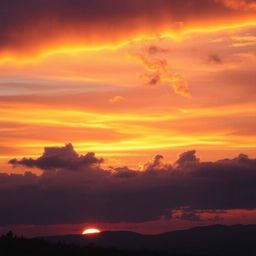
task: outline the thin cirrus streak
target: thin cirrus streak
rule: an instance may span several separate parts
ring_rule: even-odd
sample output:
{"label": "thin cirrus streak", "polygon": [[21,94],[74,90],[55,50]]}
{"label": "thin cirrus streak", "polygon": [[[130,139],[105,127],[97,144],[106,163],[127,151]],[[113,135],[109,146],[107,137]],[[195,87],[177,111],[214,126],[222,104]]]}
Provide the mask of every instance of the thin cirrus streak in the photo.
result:
{"label": "thin cirrus streak", "polygon": [[[222,128],[218,123],[214,124],[209,120],[218,118],[219,122],[225,122],[226,117],[244,120],[244,115],[255,115],[255,105],[236,106],[214,109],[181,109],[172,113],[167,113],[160,112],[153,115],[146,113],[103,113],[83,110],[65,110],[35,105],[25,105],[19,104],[19,107],[13,108],[9,106],[1,107],[0,114],[0,122],[3,124],[16,124],[17,128],[7,129],[2,129],[1,143],[2,147],[12,147],[21,150],[20,154],[34,154],[43,147],[46,138],[49,146],[61,143],[64,137],[68,138],[73,141],[78,149],[83,152],[89,151],[98,152],[103,155],[107,153],[117,156],[123,152],[128,154],[132,152],[148,152],[156,150],[168,150],[181,147],[189,147],[196,145],[203,147],[209,147],[217,149],[220,145],[223,149],[229,150],[233,148],[254,148],[255,144],[251,135],[246,136],[238,132],[243,126],[235,128],[228,123]],[[210,122],[200,129],[197,124],[194,128],[193,122]],[[7,154],[10,158],[13,155]],[[232,137],[228,135],[233,133]],[[57,134],[53,131],[58,131]],[[234,133],[238,130],[237,134]],[[11,137],[15,134],[14,138]]]}
{"label": "thin cirrus streak", "polygon": [[20,56],[18,55],[2,52],[0,59],[0,64],[3,65],[6,63],[12,63],[16,65],[23,65],[40,62],[52,56],[62,54],[76,54],[82,52],[114,51],[124,47],[131,44],[142,42],[146,40],[153,40],[157,38],[166,39],[177,40],[179,41],[195,33],[203,34],[207,34],[230,30],[233,30],[256,26],[256,20],[250,20],[252,21],[240,22],[230,22],[230,24],[223,25],[201,26],[192,26],[188,28],[179,30],[172,30],[160,29],[159,31],[147,34],[143,33],[135,35],[131,35],[128,39],[118,39],[114,42],[97,42],[92,45],[89,43],[80,43],[75,40],[69,39],[70,43],[65,43],[66,40],[60,41],[58,45],[52,46],[43,47],[35,53],[25,53]]}
{"label": "thin cirrus streak", "polygon": [[[238,68],[240,61],[229,61],[224,64],[217,55],[217,58],[222,65],[202,65],[202,62],[193,63],[192,57],[196,60],[199,56],[189,56],[191,52],[190,48],[194,48],[199,46],[193,44],[193,40],[197,39],[209,44],[208,36],[213,38],[212,40],[216,43],[221,42],[228,47],[237,45],[237,55],[243,56],[240,48],[253,44],[253,36],[243,35],[253,29],[252,24],[243,24],[228,26],[216,27],[209,30],[199,29],[188,30],[183,35],[183,39],[176,40],[169,34],[161,35],[157,37],[141,37],[131,41],[127,41],[116,46],[103,46],[91,48],[82,47],[62,48],[45,52],[40,55],[25,59],[20,58],[14,59],[10,58],[2,59],[2,68],[0,75],[3,81],[14,81],[20,83],[20,77],[52,81],[81,82],[109,84],[119,87],[123,87],[139,86],[144,83],[142,77],[152,79],[153,85],[158,83],[158,79],[161,83],[169,83],[176,93],[185,96],[190,96],[188,76],[201,76],[202,73],[196,74],[196,72],[224,71]],[[153,74],[145,74],[145,68],[148,69],[136,60],[133,56],[129,55],[136,47],[137,56],[141,56],[142,48],[145,43],[149,45],[162,45],[167,48],[166,54],[158,54],[155,59],[166,63],[164,70],[160,67],[153,70]],[[216,61],[216,54],[211,54],[212,49],[209,49],[209,56],[215,56]],[[189,69],[184,66],[184,62],[189,65]],[[11,79],[15,70],[15,80]],[[223,34],[230,37],[222,39]],[[185,55],[186,51],[190,51],[188,57]],[[188,48],[183,55],[184,47]],[[245,43],[239,43],[241,39]],[[116,76],[116,72],[119,72],[119,76]],[[101,86],[102,89],[107,86]],[[8,59],[10,61],[4,62]]]}

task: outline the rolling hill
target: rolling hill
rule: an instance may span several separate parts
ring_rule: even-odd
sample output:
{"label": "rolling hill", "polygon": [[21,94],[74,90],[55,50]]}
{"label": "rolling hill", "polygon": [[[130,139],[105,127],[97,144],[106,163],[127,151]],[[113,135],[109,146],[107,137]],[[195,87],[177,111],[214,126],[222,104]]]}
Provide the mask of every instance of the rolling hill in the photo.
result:
{"label": "rolling hill", "polygon": [[106,231],[99,234],[83,236],[84,235],[69,235],[49,237],[44,238],[50,241],[56,242],[58,241],[85,246],[92,246],[104,248],[111,248],[150,251],[161,251],[181,254],[184,253],[190,253],[200,255],[240,256],[243,255],[245,256],[256,255],[256,247],[255,243],[256,233],[256,225],[237,225],[233,226],[213,225],[215,226],[198,227],[187,230],[175,231],[157,235],[144,235],[132,232],[124,231]]}

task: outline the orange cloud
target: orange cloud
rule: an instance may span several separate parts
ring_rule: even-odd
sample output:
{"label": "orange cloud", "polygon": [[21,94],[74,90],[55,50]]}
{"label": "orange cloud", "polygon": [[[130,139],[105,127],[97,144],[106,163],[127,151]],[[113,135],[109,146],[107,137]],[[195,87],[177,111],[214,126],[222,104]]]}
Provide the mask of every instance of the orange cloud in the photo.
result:
{"label": "orange cloud", "polygon": [[110,99],[109,100],[110,103],[118,103],[126,100],[125,99],[123,96],[116,96]]}
{"label": "orange cloud", "polygon": [[[77,0],[73,1],[67,0],[64,2],[59,0],[47,1],[41,1],[35,5],[33,0],[25,0],[21,2],[16,1],[14,6],[10,1],[2,1],[0,7],[3,13],[0,18],[0,52],[2,57],[6,60],[19,56],[29,56],[47,52],[86,48],[92,49],[99,48],[108,48],[138,38],[168,33],[178,37],[181,32],[190,29],[213,28],[224,26],[249,22],[255,22],[255,15],[249,11],[254,10],[255,3],[247,1],[240,1],[235,5],[232,0],[232,6],[237,6],[236,10],[232,9],[228,9],[214,1],[196,0],[184,0],[180,1],[166,0],[140,0],[139,2],[134,0],[123,0],[125,1],[111,0],[87,1]],[[224,3],[230,5],[231,1],[224,1]]]}
{"label": "orange cloud", "polygon": [[180,74],[176,74],[169,65],[167,58],[163,54],[169,50],[159,48],[155,45],[151,45],[143,51],[139,53],[135,53],[133,54],[144,66],[148,73],[140,75],[141,78],[146,80],[148,85],[152,86],[156,86],[162,83],[166,83],[173,88],[174,92],[185,97],[191,97],[189,90],[188,85],[184,78]]}

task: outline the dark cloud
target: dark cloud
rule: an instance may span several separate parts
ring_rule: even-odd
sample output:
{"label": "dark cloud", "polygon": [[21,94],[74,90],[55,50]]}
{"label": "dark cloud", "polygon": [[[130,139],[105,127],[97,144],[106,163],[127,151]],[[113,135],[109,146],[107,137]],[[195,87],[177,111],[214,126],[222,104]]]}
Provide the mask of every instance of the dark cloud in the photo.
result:
{"label": "dark cloud", "polygon": [[146,49],[148,53],[148,54],[153,55],[161,53],[168,53],[169,51],[168,49],[164,49],[155,45],[151,45],[146,48]]}
{"label": "dark cloud", "polygon": [[148,77],[149,81],[148,79],[148,84],[152,86],[158,85],[161,81],[161,78],[159,74],[154,74],[150,75],[146,75],[145,77]]}
{"label": "dark cloud", "polygon": [[[40,167],[44,170],[42,175],[37,176],[31,172],[27,172],[23,175],[0,174],[0,225],[33,224],[37,225],[75,223],[94,222],[142,222],[173,217],[175,212],[182,210],[179,218],[199,221],[202,213],[210,213],[216,220],[220,217],[218,213],[222,213],[226,210],[239,209],[256,209],[256,159],[252,159],[243,154],[233,159],[225,159],[214,162],[200,162],[193,151],[183,153],[172,167],[161,155],[157,155],[151,162],[145,164],[144,171],[132,170],[127,167],[103,169],[96,160],[89,161],[83,156],[79,157],[70,144],[62,148],[48,148],[40,159],[45,161],[43,165],[37,158],[31,165],[16,159],[15,164]],[[72,163],[60,161],[60,155],[69,158]],[[55,167],[57,171],[46,171]],[[89,159],[94,159],[94,155],[90,154]],[[46,161],[48,157],[52,157],[50,162]],[[79,162],[86,162],[85,166]],[[56,156],[57,162],[53,161]]]}
{"label": "dark cloud", "polygon": [[153,160],[154,161],[149,162],[145,164],[143,170],[146,172],[152,172],[162,170],[160,171],[168,170],[172,170],[172,165],[164,162],[164,157],[161,155],[156,155]]}
{"label": "dark cloud", "polygon": [[179,158],[176,162],[177,163],[175,163],[178,168],[180,167],[184,167],[185,165],[192,164],[200,161],[198,160],[200,159],[196,158],[196,151],[194,150],[191,151],[185,152],[180,155]]}
{"label": "dark cloud", "polygon": [[114,173],[113,172],[114,177],[125,178],[134,177],[138,175],[138,171],[132,170],[125,166],[126,167],[111,168]]}
{"label": "dark cloud", "polygon": [[208,63],[213,64],[222,64],[223,62],[223,61],[219,55],[215,54],[212,54],[208,56]]}
{"label": "dark cloud", "polygon": [[[175,212],[174,210],[174,217],[178,219],[183,220],[195,222],[210,221],[216,222],[221,220],[224,219],[220,216],[227,213],[225,211],[207,210],[198,210],[192,209],[189,207],[185,207],[181,209],[179,209]],[[205,213],[207,217],[204,216]]]}
{"label": "dark cloud", "polygon": [[197,222],[201,221],[201,219],[200,215],[197,214],[193,212],[183,212],[178,218],[178,219],[183,220],[187,220],[195,222]]}
{"label": "dark cloud", "polygon": [[66,147],[46,147],[44,152],[42,156],[37,159],[28,158],[24,158],[20,160],[14,159],[10,160],[9,163],[15,166],[20,165],[31,168],[36,167],[45,170],[59,169],[62,168],[73,170],[79,170],[82,168],[88,168],[97,166],[103,162],[103,158],[96,158],[94,153],[91,152],[84,155],[79,156],[74,150],[72,144],[66,144]]}
{"label": "dark cloud", "polygon": [[[215,24],[217,18],[228,20],[236,19],[244,16],[244,10],[242,11],[238,8],[228,8],[219,1],[211,0],[207,1],[203,0],[182,0],[178,1],[174,0],[99,0],[95,1],[89,0],[12,0],[1,0],[0,5],[0,49],[5,53],[9,53],[22,54],[24,51],[33,53],[38,52],[42,48],[54,47],[64,42],[74,45],[75,42],[88,44],[90,42],[109,42],[136,35],[143,30],[150,32],[158,33],[160,26],[171,29],[175,29],[177,24],[194,25],[199,25],[203,22],[210,24]],[[247,4],[248,8],[253,5]],[[247,10],[254,10],[251,7]]]}

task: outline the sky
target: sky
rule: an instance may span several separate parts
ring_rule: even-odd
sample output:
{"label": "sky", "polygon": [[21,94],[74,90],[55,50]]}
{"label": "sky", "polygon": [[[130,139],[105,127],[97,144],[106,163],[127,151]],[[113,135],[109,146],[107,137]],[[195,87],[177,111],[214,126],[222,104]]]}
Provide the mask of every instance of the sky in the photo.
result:
{"label": "sky", "polygon": [[95,226],[103,230],[130,230],[143,233],[156,233],[202,225],[220,224],[256,223],[255,211],[256,185],[256,6],[256,0],[99,0],[95,1],[87,0],[1,0],[0,5],[0,205],[0,233],[10,229],[29,236],[50,234],[80,233],[86,227]]}

